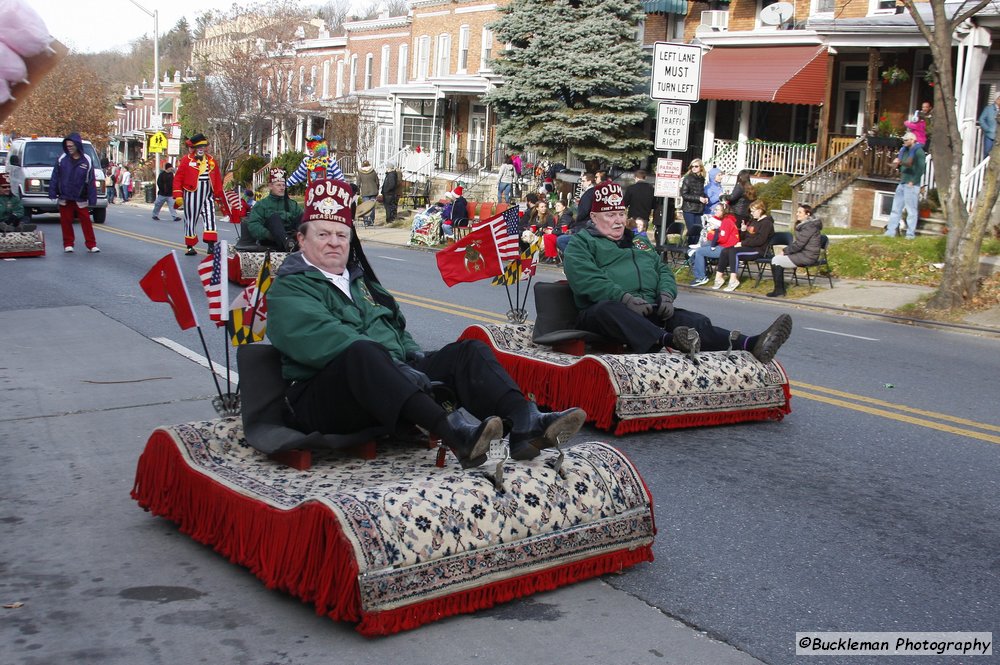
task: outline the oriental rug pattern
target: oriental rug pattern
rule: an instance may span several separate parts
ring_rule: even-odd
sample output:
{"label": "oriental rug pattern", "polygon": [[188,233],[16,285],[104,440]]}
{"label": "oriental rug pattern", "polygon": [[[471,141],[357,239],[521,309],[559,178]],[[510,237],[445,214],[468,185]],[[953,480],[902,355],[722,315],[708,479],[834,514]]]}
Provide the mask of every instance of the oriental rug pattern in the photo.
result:
{"label": "oriental rug pattern", "polygon": [[[362,620],[361,632],[382,634],[540,590],[650,559],[654,529],[650,497],[636,469],[618,450],[601,442],[580,443],[566,450],[562,477],[550,468],[556,453],[548,451],[532,462],[505,463],[505,492],[498,493],[482,473],[463,471],[450,456],[443,469],[435,466],[436,450],[380,443],[377,458],[369,461],[313,451],[313,467],[303,472],[278,464],[246,444],[238,417],[172,426],[155,431],[140,462],[133,496],[145,507],[181,523],[182,530],[196,535],[200,527],[168,506],[154,505],[164,495],[158,484],[178,481],[177,476],[190,471],[256,503],[260,510],[294,511],[306,505],[319,506],[336,525],[337,537],[348,542],[352,566],[330,560],[329,567],[346,571],[341,579],[331,579],[338,595],[349,585],[356,607],[344,612],[329,611],[335,603],[317,603],[317,608],[337,618]],[[233,531],[245,520],[223,516],[215,530]],[[480,598],[478,590],[511,581],[514,586]],[[436,599],[446,601],[456,599],[452,610],[438,602],[426,614],[417,609]],[[164,462],[177,468],[166,474],[143,467]],[[202,539],[237,560],[223,543],[213,543],[211,534]],[[312,601],[323,594],[310,587],[309,593],[296,593]],[[264,579],[270,585],[294,589],[279,579]],[[162,455],[164,446],[173,447],[179,455]],[[551,570],[563,570],[559,576],[545,580]]]}

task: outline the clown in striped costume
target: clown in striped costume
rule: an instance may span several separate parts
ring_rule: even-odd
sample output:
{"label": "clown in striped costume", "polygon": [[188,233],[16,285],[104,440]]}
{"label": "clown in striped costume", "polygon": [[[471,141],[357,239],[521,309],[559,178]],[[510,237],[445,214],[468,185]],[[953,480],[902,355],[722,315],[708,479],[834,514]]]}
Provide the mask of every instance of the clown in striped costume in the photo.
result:
{"label": "clown in striped costume", "polygon": [[208,140],[203,134],[199,133],[188,139],[189,155],[179,159],[173,185],[173,194],[177,207],[183,206],[186,254],[195,256],[198,240],[195,229],[198,220],[202,220],[203,230],[203,239],[210,254],[218,237],[216,227],[215,202],[219,203],[224,213],[228,214],[228,205],[223,194],[223,186],[220,171],[216,161],[207,151]]}
{"label": "clown in striped costume", "polygon": [[286,180],[286,186],[290,187],[304,182],[309,183],[323,179],[344,181],[345,177],[335,157],[329,154],[326,139],[321,135],[313,135],[307,138],[306,145],[308,152],[292,175]]}

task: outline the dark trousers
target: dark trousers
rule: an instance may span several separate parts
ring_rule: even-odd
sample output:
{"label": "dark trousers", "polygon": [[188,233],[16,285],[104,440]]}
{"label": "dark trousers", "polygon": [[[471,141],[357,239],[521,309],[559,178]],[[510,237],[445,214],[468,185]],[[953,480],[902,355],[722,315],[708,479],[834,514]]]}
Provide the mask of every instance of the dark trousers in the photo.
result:
{"label": "dark trousers", "polygon": [[[625,344],[634,352],[641,353],[653,352],[661,348],[661,341],[664,331],[671,332],[676,328],[682,326],[693,328],[697,331],[701,339],[701,349],[707,351],[727,350],[729,343],[729,330],[714,326],[709,318],[699,313],[677,308],[672,317],[661,324],[654,312],[647,317],[638,314],[620,302],[604,301],[583,310],[579,315],[577,323],[578,328],[596,333]],[[745,338],[742,334],[737,342],[741,345]]]}
{"label": "dark trousers", "polygon": [[268,217],[265,224],[268,231],[276,246],[278,246],[281,250],[285,250],[287,241],[290,238],[294,239],[301,218],[294,220],[290,229],[286,229],[284,222],[280,214],[276,213]]}
{"label": "dark trousers", "polygon": [[754,260],[762,256],[759,251],[737,247],[727,247],[723,249],[718,262],[718,272],[729,272],[732,274],[738,274],[740,261],[746,262]]}
{"label": "dark trousers", "polygon": [[[352,344],[310,380],[293,384],[286,395],[292,411],[291,425],[302,431],[336,434],[348,434],[379,425],[392,429],[399,427],[401,407],[419,390],[398,367],[385,347],[373,341],[359,341]],[[410,365],[429,376],[432,381],[440,381],[454,392],[458,404],[480,419],[493,415],[510,416],[498,412],[499,402],[513,391],[521,396],[519,387],[499,364],[489,347],[482,342],[467,340],[449,344]],[[427,414],[423,422],[434,422],[436,414]]]}
{"label": "dark trousers", "polygon": [[392,222],[395,220],[397,214],[398,196],[394,193],[390,194],[383,194],[383,203],[385,210],[387,223]]}

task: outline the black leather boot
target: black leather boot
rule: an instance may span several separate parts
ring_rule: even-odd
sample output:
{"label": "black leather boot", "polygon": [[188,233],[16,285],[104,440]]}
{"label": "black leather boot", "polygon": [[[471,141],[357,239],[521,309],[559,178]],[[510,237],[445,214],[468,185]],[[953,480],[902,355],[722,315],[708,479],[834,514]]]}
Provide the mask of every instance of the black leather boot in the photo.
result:
{"label": "black leather boot", "polygon": [[435,433],[440,435],[444,443],[451,449],[458,459],[463,469],[471,468],[480,466],[486,462],[491,441],[501,439],[503,434],[503,423],[500,417],[492,416],[487,418],[481,422],[461,411],[454,411],[446,417],[443,431]]}
{"label": "black leather boot", "polygon": [[792,330],[792,318],[787,314],[782,314],[764,331],[758,336],[751,352],[754,357],[764,364],[771,361],[778,350],[787,340]]}
{"label": "black leather boot", "polygon": [[511,416],[511,430],[509,440],[511,457],[516,460],[527,460],[536,457],[540,450],[557,446],[559,442],[573,436],[582,426],[586,419],[585,411],[577,407],[558,412],[542,413],[534,402],[528,401]]}
{"label": "black leather boot", "polygon": [[786,295],[786,292],[784,280],[784,268],[776,265],[771,265],[774,281],[774,289],[765,295],[768,297],[782,297]]}

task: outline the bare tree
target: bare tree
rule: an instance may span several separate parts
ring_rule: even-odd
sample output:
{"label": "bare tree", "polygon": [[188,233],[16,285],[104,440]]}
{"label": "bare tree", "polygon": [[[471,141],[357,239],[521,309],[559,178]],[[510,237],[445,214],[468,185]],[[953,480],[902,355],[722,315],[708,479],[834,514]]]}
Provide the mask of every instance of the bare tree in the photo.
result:
{"label": "bare tree", "polygon": [[327,123],[327,134],[330,145],[341,155],[352,155],[360,161],[368,157],[375,145],[376,127],[376,106],[371,98],[358,96],[353,96],[345,99],[338,100],[330,111]]}
{"label": "bare tree", "polygon": [[350,0],[328,0],[317,8],[316,14],[326,22],[331,34],[338,35],[343,32],[343,25],[350,17],[352,4]]}
{"label": "bare tree", "polygon": [[[974,297],[979,287],[979,265],[981,245],[1000,191],[1000,142],[994,145],[984,183],[971,216],[967,212],[966,204],[960,188],[964,152],[957,113],[952,44],[956,29],[993,1],[961,2],[949,18],[944,1],[915,4],[914,0],[904,0],[905,5],[928,43],[936,70],[941,73],[934,88],[934,139],[931,150],[934,161],[938,192],[948,223],[948,236],[941,284],[927,306],[936,309],[950,309],[960,307]],[[929,27],[919,12],[918,5],[925,7],[930,4],[934,24]]]}
{"label": "bare tree", "polygon": [[386,0],[385,7],[389,16],[405,16],[409,11],[409,6],[407,0]]}

